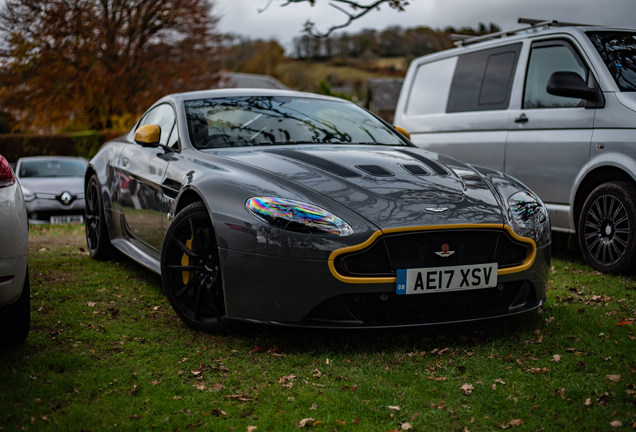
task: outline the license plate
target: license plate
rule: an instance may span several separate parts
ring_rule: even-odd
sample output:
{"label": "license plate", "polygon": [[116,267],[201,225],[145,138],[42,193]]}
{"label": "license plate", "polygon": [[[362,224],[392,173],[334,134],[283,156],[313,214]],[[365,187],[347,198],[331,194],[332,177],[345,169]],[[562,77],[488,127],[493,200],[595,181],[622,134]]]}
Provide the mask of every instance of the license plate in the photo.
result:
{"label": "license plate", "polygon": [[51,224],[63,224],[80,223],[78,224],[84,223],[84,217],[81,215],[67,215],[63,216],[51,216],[50,221]]}
{"label": "license plate", "polygon": [[397,270],[396,291],[397,295],[406,295],[478,289],[493,287],[497,286],[497,271],[498,267],[497,263],[490,263],[486,264],[458,266],[414,269],[401,269]]}

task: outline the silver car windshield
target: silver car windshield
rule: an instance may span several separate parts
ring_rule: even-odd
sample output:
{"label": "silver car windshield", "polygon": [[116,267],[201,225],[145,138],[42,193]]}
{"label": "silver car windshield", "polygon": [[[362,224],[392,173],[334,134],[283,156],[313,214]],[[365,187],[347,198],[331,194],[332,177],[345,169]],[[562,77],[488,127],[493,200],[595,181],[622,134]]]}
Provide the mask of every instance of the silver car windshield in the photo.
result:
{"label": "silver car windshield", "polygon": [[18,174],[18,178],[33,178],[68,177],[84,177],[86,170],[87,162],[80,159],[75,160],[43,160],[21,161]]}
{"label": "silver car windshield", "polygon": [[587,32],[588,36],[598,52],[618,86],[622,92],[632,92],[636,91],[636,33],[630,32],[610,32],[600,31],[598,32]]}
{"label": "silver car windshield", "polygon": [[322,143],[349,144],[407,145],[391,128],[363,109],[351,103],[311,98],[291,97],[255,96],[251,97],[232,97],[187,101],[185,106],[190,138],[194,146],[200,149],[287,144]]}

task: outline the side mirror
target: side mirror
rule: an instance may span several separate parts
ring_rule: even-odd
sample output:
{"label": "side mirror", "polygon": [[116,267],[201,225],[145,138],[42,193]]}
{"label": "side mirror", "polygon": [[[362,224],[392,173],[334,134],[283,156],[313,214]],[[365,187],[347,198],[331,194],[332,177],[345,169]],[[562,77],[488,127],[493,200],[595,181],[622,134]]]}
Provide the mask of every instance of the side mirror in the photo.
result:
{"label": "side mirror", "polygon": [[139,127],[135,133],[135,137],[134,138],[135,142],[144,146],[154,146],[158,144],[160,139],[161,133],[161,129],[159,125],[153,124],[150,124]]}
{"label": "side mirror", "polygon": [[567,71],[553,73],[550,77],[547,84],[546,89],[548,93],[553,95],[588,100],[594,98],[597,90],[589,88],[581,76],[575,72]]}
{"label": "side mirror", "polygon": [[410,134],[408,131],[403,128],[399,126],[394,126],[395,129],[409,140],[411,139]]}

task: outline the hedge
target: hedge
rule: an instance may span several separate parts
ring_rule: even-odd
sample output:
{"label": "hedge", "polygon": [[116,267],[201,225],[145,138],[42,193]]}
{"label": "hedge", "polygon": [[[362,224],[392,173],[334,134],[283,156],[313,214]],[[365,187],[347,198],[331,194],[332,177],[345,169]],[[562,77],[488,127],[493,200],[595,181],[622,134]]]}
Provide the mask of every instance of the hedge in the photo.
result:
{"label": "hedge", "polygon": [[115,131],[84,131],[72,133],[43,135],[27,134],[0,134],[0,154],[4,156],[9,162],[16,162],[20,157],[33,156],[78,156],[90,159],[96,154],[102,144],[123,134],[125,132]]}

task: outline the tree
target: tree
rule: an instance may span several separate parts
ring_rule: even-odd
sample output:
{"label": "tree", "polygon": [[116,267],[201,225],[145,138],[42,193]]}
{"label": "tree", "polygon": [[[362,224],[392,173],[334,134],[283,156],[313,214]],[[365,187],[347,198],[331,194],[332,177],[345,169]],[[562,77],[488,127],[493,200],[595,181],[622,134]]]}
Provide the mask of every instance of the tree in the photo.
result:
{"label": "tree", "polygon": [[109,128],[123,116],[134,116],[141,113],[158,98],[171,92],[207,88],[215,83],[214,29],[217,20],[212,13],[213,0],[28,0],[8,0],[0,10],[0,30],[8,51],[0,65],[0,104],[25,127],[34,130],[64,128]]}
{"label": "tree", "polygon": [[[381,5],[386,4],[393,9],[402,12],[405,7],[409,5],[409,0],[369,0],[365,1],[347,0],[331,0],[330,5],[347,16],[347,20],[342,24],[330,27],[324,32],[317,30],[315,23],[309,20],[304,23],[304,31],[308,34],[317,38],[325,38],[332,34],[336,30],[346,27],[353,21],[362,17],[373,10],[379,10]],[[287,0],[280,6],[284,7],[291,4],[308,3],[313,7],[317,0]],[[258,12],[262,12],[268,9],[273,0],[269,0],[266,6]]]}

